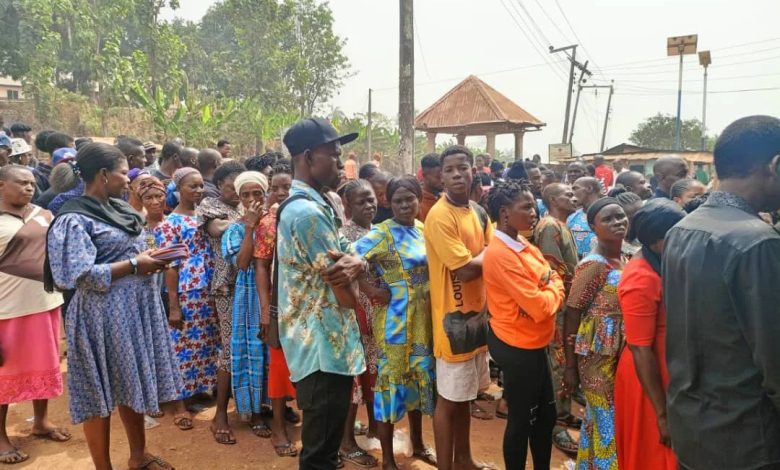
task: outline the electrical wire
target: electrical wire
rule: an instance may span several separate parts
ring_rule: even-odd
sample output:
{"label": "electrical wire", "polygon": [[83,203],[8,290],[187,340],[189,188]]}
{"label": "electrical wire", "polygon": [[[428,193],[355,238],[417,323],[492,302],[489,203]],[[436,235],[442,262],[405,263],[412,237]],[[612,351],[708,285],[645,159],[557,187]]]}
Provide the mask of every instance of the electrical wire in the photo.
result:
{"label": "electrical wire", "polygon": [[557,7],[568,27],[571,31],[578,44],[582,47],[583,51],[593,64],[595,71],[605,79],[606,79],[602,69],[596,62],[593,55],[587,49],[584,44],[584,42],[580,39],[564,11],[560,4],[559,0],[554,0]]}
{"label": "electrical wire", "polygon": [[415,38],[419,47],[420,55],[426,75],[429,79],[431,78],[425,57],[421,40],[418,31],[416,20],[416,16],[413,15],[413,27]]}

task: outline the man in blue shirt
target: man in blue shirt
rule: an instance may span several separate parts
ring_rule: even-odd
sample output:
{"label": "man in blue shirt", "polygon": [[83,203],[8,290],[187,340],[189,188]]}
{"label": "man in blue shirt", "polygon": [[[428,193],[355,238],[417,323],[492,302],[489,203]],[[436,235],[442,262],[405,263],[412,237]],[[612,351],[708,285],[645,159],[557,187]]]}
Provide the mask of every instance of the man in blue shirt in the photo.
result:
{"label": "man in blue shirt", "polygon": [[287,360],[292,382],[296,384],[298,406],[303,411],[301,470],[335,469],[338,463],[338,451],[350,402],[350,391],[354,377],[366,370],[358,326],[353,310],[356,296],[355,279],[367,270],[365,263],[354,254],[347,240],[340,235],[333,209],[322,194],[338,185],[341,162],[341,145],[356,140],[357,134],[339,136],[330,123],[320,119],[305,119],[292,126],[284,136],[284,142],[293,157],[294,177],[288,204],[279,209],[277,234],[279,338]]}
{"label": "man in blue shirt", "polygon": [[575,239],[578,254],[581,259],[588,255],[595,245],[596,241],[596,237],[587,221],[587,212],[590,206],[599,199],[603,197],[601,184],[595,177],[581,177],[575,181],[572,187],[576,200],[581,207],[567,218],[567,225]]}

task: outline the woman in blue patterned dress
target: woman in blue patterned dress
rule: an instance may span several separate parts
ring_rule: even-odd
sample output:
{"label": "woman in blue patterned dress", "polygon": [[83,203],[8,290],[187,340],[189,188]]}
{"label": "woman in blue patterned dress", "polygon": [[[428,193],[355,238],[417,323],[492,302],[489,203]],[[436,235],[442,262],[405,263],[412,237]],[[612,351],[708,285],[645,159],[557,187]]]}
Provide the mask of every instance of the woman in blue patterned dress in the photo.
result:
{"label": "woman in blue patterned dress", "polygon": [[74,423],[84,423],[84,432],[96,470],[112,469],[109,445],[110,415],[117,406],[130,444],[129,468],[165,469],[173,467],[145,450],[144,413],[159,412],[159,403],[174,400],[181,390],[182,383],[177,361],[170,340],[161,298],[150,274],[162,269],[166,263],[150,258],[142,236],[143,218],[126,203],[118,199],[127,188],[127,160],[118,149],[105,143],[86,144],[78,153],[77,163],[82,176],[87,183],[85,195],[71,200],[63,206],[48,233],[46,289],[75,289],[65,324],[68,347],[68,379],[70,414]]}
{"label": "woman in blue patterned dress", "polygon": [[190,256],[179,262],[171,263],[165,274],[165,278],[169,307],[169,322],[172,328],[170,333],[180,365],[184,383],[178,400],[173,404],[175,425],[182,430],[193,429],[192,418],[185,408],[183,400],[190,398],[197,394],[211,392],[216,385],[217,367],[219,348],[219,331],[217,317],[209,300],[209,286],[213,272],[213,253],[195,211],[195,206],[200,202],[204,193],[202,176],[195,168],[185,167],[174,172],[173,179],[180,196],[180,203],[159,227],[157,232],[158,244],[162,248],[181,243],[187,244]]}
{"label": "woman in blue patterned dress", "polygon": [[398,469],[393,454],[393,426],[408,412],[414,456],[436,466],[435,452],[424,445],[422,437],[422,413],[431,416],[434,410],[435,379],[429,294],[429,278],[422,223],[416,219],[423,190],[413,176],[392,179],[387,186],[387,197],[393,212],[393,218],[375,225],[368,234],[355,243],[355,250],[370,263],[372,270],[390,290],[390,303],[374,307],[373,333],[379,352],[377,363],[377,375],[374,391],[374,416],[377,421],[377,429],[382,448],[384,469]]}
{"label": "woman in blue patterned dress", "polygon": [[254,171],[247,171],[235,176],[234,187],[246,212],[241,220],[230,225],[222,238],[222,254],[227,262],[237,266],[238,270],[232,312],[232,329],[231,350],[232,354],[231,377],[233,395],[237,412],[243,419],[248,420],[251,428],[257,436],[271,438],[270,431],[260,418],[261,405],[270,403],[267,391],[268,352],[265,345],[259,338],[261,321],[259,299],[255,281],[255,273],[253,255],[255,229],[263,214],[268,183],[264,174]]}

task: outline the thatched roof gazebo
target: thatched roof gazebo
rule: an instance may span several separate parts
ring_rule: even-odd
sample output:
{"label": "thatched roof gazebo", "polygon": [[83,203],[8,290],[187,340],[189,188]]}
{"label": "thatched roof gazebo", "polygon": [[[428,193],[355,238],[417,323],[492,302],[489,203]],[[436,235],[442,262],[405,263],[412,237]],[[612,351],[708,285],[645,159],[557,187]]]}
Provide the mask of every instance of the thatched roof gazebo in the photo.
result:
{"label": "thatched roof gazebo", "polygon": [[529,113],[502,94],[472,74],[453,88],[431,106],[417,116],[414,129],[427,132],[427,151],[431,152],[435,151],[435,141],[437,133],[455,134],[458,143],[463,146],[467,135],[485,135],[487,140],[487,153],[495,155],[495,135],[511,133],[515,135],[515,159],[521,159],[523,151],[523,137],[525,132],[541,130],[546,124]]}

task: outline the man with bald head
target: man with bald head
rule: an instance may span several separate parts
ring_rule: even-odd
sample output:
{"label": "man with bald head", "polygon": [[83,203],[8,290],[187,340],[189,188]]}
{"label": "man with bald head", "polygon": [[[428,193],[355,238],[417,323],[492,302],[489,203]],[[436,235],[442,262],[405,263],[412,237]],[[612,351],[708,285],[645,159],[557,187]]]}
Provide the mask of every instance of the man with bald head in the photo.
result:
{"label": "man with bald head", "polygon": [[566,182],[571,185],[580,178],[588,175],[587,167],[583,162],[579,161],[575,161],[568,165],[566,172]]}
{"label": "man with bald head", "polygon": [[670,194],[671,186],[676,182],[688,176],[688,167],[686,161],[679,157],[672,155],[668,155],[660,158],[655,162],[653,169],[654,175],[657,181],[657,186],[653,198],[662,198],[671,199]]}
{"label": "man with bald head", "polygon": [[222,156],[216,149],[207,148],[200,151],[197,156],[197,166],[204,180],[204,197],[218,198],[220,193],[217,187],[213,182],[213,179],[216,168],[222,164]]}
{"label": "man with bald head", "polygon": [[596,178],[587,176],[577,179],[573,184],[572,189],[576,202],[580,205],[579,209],[568,217],[567,224],[574,237],[578,254],[581,259],[590,253],[596,242],[596,238],[589,225],[587,219],[587,212],[590,206],[599,199],[603,197],[603,192],[601,184]]}
{"label": "man with bald head", "polygon": [[[534,230],[534,242],[542,253],[552,269],[557,272],[563,281],[567,295],[573,278],[578,259],[577,247],[573,236],[566,223],[568,217],[575,212],[574,194],[570,186],[559,183],[550,183],[542,192],[542,200],[548,211],[548,215],[541,218]],[[552,372],[558,422],[553,430],[553,445],[570,455],[576,455],[578,444],[569,433],[566,425],[561,423],[575,423],[577,419],[570,414],[571,402],[569,396],[564,397],[558,392],[563,379],[563,373],[565,369],[565,361],[563,337],[563,316],[561,311],[557,316],[554,340],[548,346],[548,353]]]}

